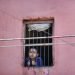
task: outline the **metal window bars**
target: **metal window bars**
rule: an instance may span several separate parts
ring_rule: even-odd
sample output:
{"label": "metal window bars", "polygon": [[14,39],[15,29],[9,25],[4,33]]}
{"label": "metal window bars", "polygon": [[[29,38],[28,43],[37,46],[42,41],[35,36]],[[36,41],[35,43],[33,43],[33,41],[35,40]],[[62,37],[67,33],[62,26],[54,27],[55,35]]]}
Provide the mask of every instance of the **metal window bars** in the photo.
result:
{"label": "metal window bars", "polygon": [[[40,31],[40,32],[34,30],[30,31],[28,30],[28,31],[26,30],[26,35],[29,35],[25,38],[25,40],[28,40],[29,42],[25,42],[25,47],[28,47],[29,50],[32,47],[32,48],[36,48],[37,50],[39,50],[39,56],[40,58],[42,57],[43,58],[43,61],[42,62],[43,62],[43,66],[49,66],[49,60],[50,58],[49,58],[49,53],[50,51],[48,50],[50,45],[52,46],[51,44],[52,42],[49,42],[49,40],[47,42],[46,39],[53,39],[51,37],[49,38],[49,35],[50,33],[48,31],[51,31],[49,30],[50,27],[48,28],[47,32],[46,31]],[[41,61],[42,59],[40,59],[40,65],[41,65]],[[46,63],[47,61],[48,63]],[[27,27],[26,28],[27,29]],[[46,49],[46,48],[48,48]],[[42,53],[42,52],[44,52]],[[27,25],[26,25],[27,26]],[[30,42],[31,41],[31,42]],[[47,46],[47,47],[46,47]],[[26,51],[26,50],[25,50]],[[48,50],[48,51],[47,50]],[[26,56],[27,57],[27,56]],[[47,59],[48,58],[48,59]]]}

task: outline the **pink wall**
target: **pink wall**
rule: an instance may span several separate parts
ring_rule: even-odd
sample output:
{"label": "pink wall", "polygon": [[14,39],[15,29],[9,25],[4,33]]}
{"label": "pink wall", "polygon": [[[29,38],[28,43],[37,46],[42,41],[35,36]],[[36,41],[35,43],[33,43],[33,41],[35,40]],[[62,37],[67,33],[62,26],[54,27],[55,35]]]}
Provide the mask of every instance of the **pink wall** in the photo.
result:
{"label": "pink wall", "polygon": [[[0,0],[0,38],[12,38],[19,37],[17,38],[23,37],[22,33],[23,31],[23,27],[22,20],[27,18],[34,17],[42,17],[47,16],[45,17],[53,16],[55,18],[55,22],[54,35],[59,35],[57,36],[66,35],[71,35],[75,34],[75,0]],[[33,69],[28,70],[22,67],[23,55],[23,49],[20,47],[15,47],[11,48],[0,48],[0,75],[23,75],[24,72],[29,75],[31,74],[33,75]],[[54,66],[51,68],[45,68],[50,70],[49,73],[51,75],[75,75],[75,46],[69,45],[57,45],[55,46],[54,47],[53,53],[54,57]],[[20,45],[22,42],[18,40],[16,41],[7,42],[3,41],[0,41],[0,45],[16,45],[16,44]],[[63,39],[69,42],[75,42],[75,39],[73,38],[69,38],[67,39]],[[61,39],[55,39],[55,42],[62,42]],[[37,72],[40,75],[40,72],[38,68]],[[42,67],[41,70],[43,70]]]}

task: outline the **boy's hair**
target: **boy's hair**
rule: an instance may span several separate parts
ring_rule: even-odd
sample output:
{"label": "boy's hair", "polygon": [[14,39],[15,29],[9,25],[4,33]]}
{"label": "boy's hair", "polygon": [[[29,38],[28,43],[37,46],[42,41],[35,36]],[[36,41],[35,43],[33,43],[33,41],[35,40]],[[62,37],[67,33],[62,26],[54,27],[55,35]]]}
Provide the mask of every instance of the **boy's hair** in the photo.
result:
{"label": "boy's hair", "polygon": [[32,49],[36,50],[38,54],[38,50],[35,48],[30,48],[29,51]]}

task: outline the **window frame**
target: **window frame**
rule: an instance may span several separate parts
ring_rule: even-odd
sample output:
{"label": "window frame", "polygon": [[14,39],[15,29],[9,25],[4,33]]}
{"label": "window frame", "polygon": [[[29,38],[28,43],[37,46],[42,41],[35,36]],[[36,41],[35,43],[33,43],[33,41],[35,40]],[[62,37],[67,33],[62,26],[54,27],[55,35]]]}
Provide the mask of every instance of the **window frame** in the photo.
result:
{"label": "window frame", "polygon": [[[23,30],[24,32],[23,32],[23,36],[25,38],[25,27],[26,27],[26,24],[45,23],[47,22],[47,23],[53,23],[53,27],[52,27],[52,37],[54,35],[54,17],[47,18],[47,17],[46,18],[31,18],[31,19],[25,19],[23,20],[24,30]],[[23,55],[25,60],[25,47],[23,48]],[[25,45],[25,40],[23,40],[23,45]],[[54,57],[53,57],[53,64],[54,64]],[[53,51],[52,51],[52,54],[53,54]],[[52,39],[53,39],[53,38]],[[53,49],[52,50],[53,50]],[[53,56],[54,56],[54,55]],[[25,66],[24,67],[25,67]],[[51,67],[51,66],[50,66]]]}

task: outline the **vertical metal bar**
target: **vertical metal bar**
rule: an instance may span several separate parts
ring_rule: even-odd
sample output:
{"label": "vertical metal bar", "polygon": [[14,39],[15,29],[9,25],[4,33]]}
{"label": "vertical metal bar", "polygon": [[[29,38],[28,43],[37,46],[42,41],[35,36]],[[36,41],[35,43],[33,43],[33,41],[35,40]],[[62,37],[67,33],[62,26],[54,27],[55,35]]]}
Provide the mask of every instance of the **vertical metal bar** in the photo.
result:
{"label": "vertical metal bar", "polygon": [[[36,36],[37,38],[38,36],[38,31]],[[37,51],[39,49],[37,45],[36,49],[37,47]],[[37,44],[38,42],[38,38],[36,42]]]}
{"label": "vertical metal bar", "polygon": [[[34,30],[33,32],[33,45],[34,43]],[[34,49],[34,46],[33,47]]]}
{"label": "vertical metal bar", "polygon": [[[45,45],[44,47],[44,67],[45,65]],[[44,36],[45,38],[45,34],[44,32]],[[45,44],[45,40],[44,38],[44,42]]]}
{"label": "vertical metal bar", "polygon": [[[41,45],[40,47],[40,58],[41,56]],[[41,33],[40,31],[40,38],[42,34]],[[42,41],[41,40],[43,39],[40,39],[40,44]],[[40,66],[41,64],[41,58],[40,60]]]}
{"label": "vertical metal bar", "polygon": [[[49,55],[49,44],[48,47],[48,67],[49,65],[49,58],[50,60]],[[49,38],[48,39],[48,44],[49,42]],[[48,28],[48,32],[49,34],[49,30]],[[49,35],[47,36],[49,37]]]}
{"label": "vertical metal bar", "polygon": [[[49,45],[48,46],[48,67],[49,65],[49,58],[50,60],[49,55],[49,51],[50,53],[49,49]],[[50,34],[49,31],[50,33],[50,28],[48,28],[48,33]],[[49,67],[48,70],[48,74],[46,75],[49,75]],[[49,44],[49,40],[50,38],[48,38],[48,42]],[[50,35],[48,35],[48,37],[50,37]]]}
{"label": "vertical metal bar", "polygon": [[[30,31],[28,31],[29,33],[28,37],[29,35],[29,39],[30,37]],[[30,39],[29,40],[29,46],[30,44]],[[30,50],[30,45],[28,49]],[[29,66],[28,69],[29,71]]]}
{"label": "vertical metal bar", "polygon": [[[29,32],[29,39],[30,37],[30,30]],[[29,45],[30,43],[30,38],[29,40]],[[30,50],[30,45],[29,48]]]}

